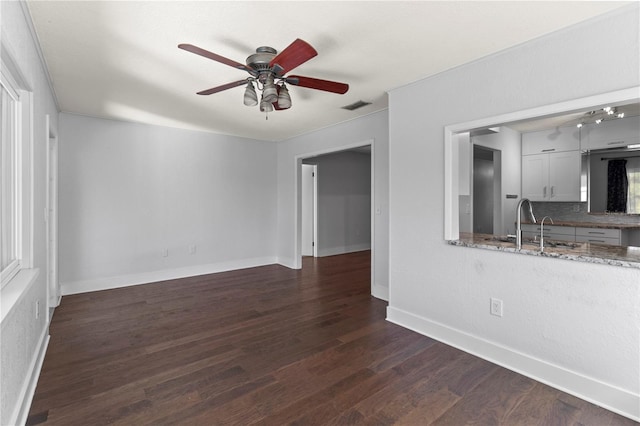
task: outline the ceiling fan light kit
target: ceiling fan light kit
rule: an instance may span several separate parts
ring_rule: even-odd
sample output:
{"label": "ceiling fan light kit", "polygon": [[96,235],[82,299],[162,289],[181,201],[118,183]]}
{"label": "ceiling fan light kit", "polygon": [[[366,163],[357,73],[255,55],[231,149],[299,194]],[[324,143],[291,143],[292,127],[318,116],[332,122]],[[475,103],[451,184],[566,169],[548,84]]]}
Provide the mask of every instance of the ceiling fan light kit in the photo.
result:
{"label": "ceiling fan light kit", "polygon": [[[179,44],[179,48],[199,55],[249,73],[251,77],[198,92],[199,95],[209,95],[246,84],[243,101],[246,106],[254,106],[259,105],[260,111],[267,113],[274,111],[288,109],[292,106],[291,98],[285,83],[292,85],[341,94],[346,93],[349,88],[348,84],[302,76],[285,76],[286,73],[316,56],[318,52],[310,45],[301,39],[297,39],[280,53],[273,48],[266,46],[258,47],[255,53],[247,57],[245,65],[190,44]],[[261,93],[259,102],[254,82]]]}

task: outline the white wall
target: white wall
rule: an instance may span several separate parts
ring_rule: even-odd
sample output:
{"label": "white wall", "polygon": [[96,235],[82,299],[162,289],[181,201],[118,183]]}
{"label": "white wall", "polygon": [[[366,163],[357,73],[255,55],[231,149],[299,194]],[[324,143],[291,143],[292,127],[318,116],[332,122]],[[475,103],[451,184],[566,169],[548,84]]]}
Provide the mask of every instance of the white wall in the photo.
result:
{"label": "white wall", "polygon": [[[33,93],[33,203],[33,266],[40,271],[36,279],[30,286],[19,289],[14,293],[19,295],[16,302],[8,306],[5,292],[11,284],[4,288],[0,298],[2,302],[2,320],[0,334],[0,424],[8,425],[25,420],[39,371],[41,358],[46,348],[48,329],[46,310],[47,299],[46,280],[46,248],[45,225],[43,213],[46,204],[46,144],[48,137],[46,130],[46,115],[50,115],[52,129],[55,133],[57,127],[58,113],[53,96],[49,88],[45,72],[40,62],[39,56],[20,2],[0,1],[0,20],[2,52],[3,59],[7,58],[17,67],[26,89]],[[36,302],[40,303],[41,308],[39,318],[35,318]]]}
{"label": "white wall", "polygon": [[327,153],[370,143],[372,147],[374,178],[373,208],[375,212],[372,237],[373,250],[372,257],[374,282],[372,284],[372,295],[386,300],[388,292],[388,111],[380,111],[361,118],[343,123],[278,143],[278,263],[294,268],[300,268],[299,250],[300,246],[300,218],[297,206],[300,198],[300,176],[296,176],[297,162],[311,155]]}
{"label": "white wall", "polygon": [[365,153],[351,152],[347,151],[315,157],[304,161],[305,164],[317,164],[318,194],[318,239],[317,244],[318,256],[328,256],[364,250],[371,248],[371,156]]}
{"label": "white wall", "polygon": [[[274,143],[214,134],[93,118],[63,113],[60,117],[60,189],[59,193],[60,277],[62,292],[66,294],[271,263],[275,263],[276,215],[276,148]],[[195,245],[195,254],[189,251]]]}
{"label": "white wall", "polygon": [[[621,10],[390,92],[389,122],[390,148],[390,198],[389,319],[515,369],[632,417],[640,418],[640,272],[634,269],[451,246],[444,241],[444,127],[639,85],[639,12],[637,4]],[[504,318],[489,315],[489,297],[496,297],[504,300]]]}
{"label": "white wall", "polygon": [[[470,138],[473,144],[501,151],[501,192],[499,200],[494,200],[494,204],[499,203],[500,216],[501,222],[498,226],[494,226],[494,234],[500,235],[515,234],[516,206],[521,195],[520,191],[521,187],[521,137],[520,133],[512,129],[505,127],[501,127],[500,132],[492,134],[476,136]],[[518,195],[518,199],[507,199],[506,194],[514,194]]]}

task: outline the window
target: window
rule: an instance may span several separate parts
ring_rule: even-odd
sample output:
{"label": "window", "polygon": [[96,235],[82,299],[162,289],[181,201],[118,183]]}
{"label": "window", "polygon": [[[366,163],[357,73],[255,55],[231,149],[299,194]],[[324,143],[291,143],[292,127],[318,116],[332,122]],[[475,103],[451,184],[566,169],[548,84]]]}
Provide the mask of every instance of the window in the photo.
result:
{"label": "window", "polygon": [[627,208],[627,213],[632,214],[640,214],[640,157],[631,157],[633,158],[628,158],[626,168],[628,183]]}
{"label": "window", "polygon": [[0,280],[3,287],[21,268],[22,229],[22,181],[21,168],[22,151],[20,98],[17,86],[9,74],[3,69],[1,75],[0,83],[1,93],[1,161],[0,184],[1,193],[0,202]]}

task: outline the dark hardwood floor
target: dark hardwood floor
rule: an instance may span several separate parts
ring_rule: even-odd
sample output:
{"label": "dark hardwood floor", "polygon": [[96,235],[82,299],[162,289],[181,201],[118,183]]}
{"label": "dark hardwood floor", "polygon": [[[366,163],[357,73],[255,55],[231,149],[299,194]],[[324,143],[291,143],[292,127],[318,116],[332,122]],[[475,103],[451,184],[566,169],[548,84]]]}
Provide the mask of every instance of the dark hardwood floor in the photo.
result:
{"label": "dark hardwood floor", "polygon": [[99,292],[64,297],[52,320],[51,339],[27,424],[64,425],[148,425],[287,424],[310,425],[351,424],[384,425],[629,425],[637,423],[483,360],[385,321],[386,303],[370,296],[370,252],[314,259],[305,257],[302,272],[275,265]]}

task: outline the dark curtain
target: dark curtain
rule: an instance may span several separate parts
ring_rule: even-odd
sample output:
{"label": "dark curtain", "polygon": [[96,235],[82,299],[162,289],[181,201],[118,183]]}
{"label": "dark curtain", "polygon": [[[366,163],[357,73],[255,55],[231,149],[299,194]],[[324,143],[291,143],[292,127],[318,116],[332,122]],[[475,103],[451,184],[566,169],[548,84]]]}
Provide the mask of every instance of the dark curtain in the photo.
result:
{"label": "dark curtain", "polygon": [[627,203],[628,183],[626,168],[627,159],[619,159],[617,160],[609,160],[608,165],[608,180],[607,203],[607,211],[614,212],[626,212]]}

